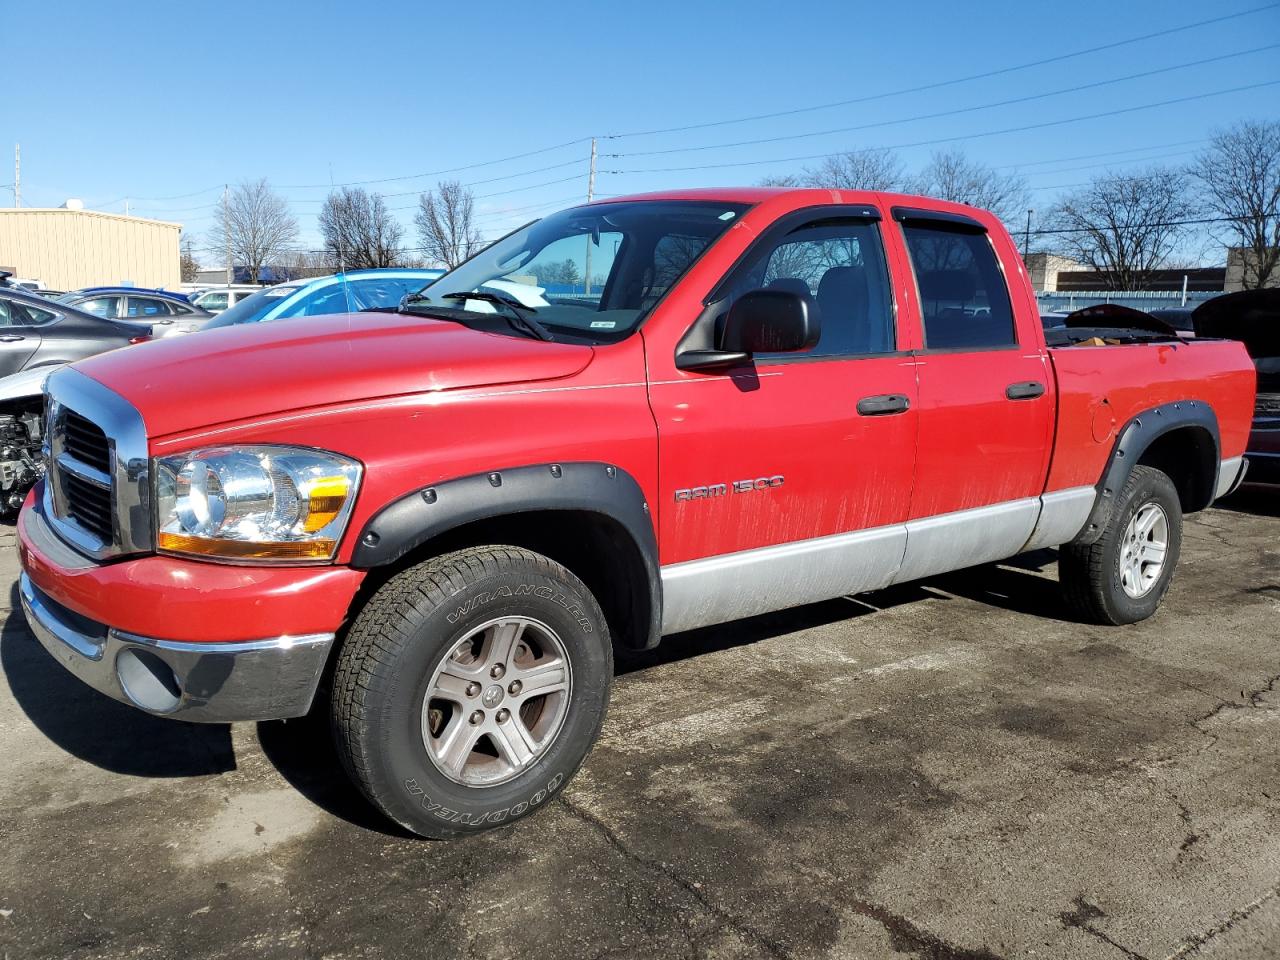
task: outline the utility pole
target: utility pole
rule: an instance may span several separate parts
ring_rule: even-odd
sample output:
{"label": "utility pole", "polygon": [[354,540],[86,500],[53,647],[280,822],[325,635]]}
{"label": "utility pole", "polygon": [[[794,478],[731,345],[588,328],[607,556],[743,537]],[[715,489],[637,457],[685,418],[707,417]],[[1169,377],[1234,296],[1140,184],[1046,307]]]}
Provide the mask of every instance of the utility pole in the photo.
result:
{"label": "utility pole", "polygon": [[[589,174],[587,192],[587,202],[591,203],[593,199],[597,164],[597,140],[593,136],[591,143]],[[592,249],[592,237],[589,233],[586,238],[586,252],[585,261],[584,296],[589,298],[591,289]]]}
{"label": "utility pole", "polygon": [[21,205],[20,162],[20,144],[15,144],[14,205],[18,209]]}
{"label": "utility pole", "polygon": [[1034,211],[1028,208],[1027,212],[1026,227],[1024,237],[1023,257],[1024,262],[1029,253],[1030,232],[1031,224],[1031,218]]}
{"label": "utility pole", "polygon": [[233,275],[230,226],[228,214],[229,192],[229,186],[225,184],[220,214],[222,218],[222,224],[226,249],[225,253],[226,257],[226,285],[230,286],[233,281]]}

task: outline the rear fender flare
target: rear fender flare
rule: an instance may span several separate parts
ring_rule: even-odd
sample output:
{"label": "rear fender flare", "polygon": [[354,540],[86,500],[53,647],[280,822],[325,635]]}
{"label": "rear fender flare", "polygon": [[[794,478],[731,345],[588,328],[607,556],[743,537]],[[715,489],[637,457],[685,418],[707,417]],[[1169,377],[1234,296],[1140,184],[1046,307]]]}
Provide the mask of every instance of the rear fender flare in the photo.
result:
{"label": "rear fender flare", "polygon": [[1079,544],[1093,544],[1103,535],[1115,498],[1144,454],[1158,438],[1174,430],[1189,427],[1203,428],[1212,438],[1216,463],[1222,455],[1218,420],[1211,406],[1202,400],[1185,400],[1172,402],[1144,410],[1129,420],[1119,432],[1101,478],[1096,486],[1097,494],[1094,506],[1085,525],[1073,542]]}

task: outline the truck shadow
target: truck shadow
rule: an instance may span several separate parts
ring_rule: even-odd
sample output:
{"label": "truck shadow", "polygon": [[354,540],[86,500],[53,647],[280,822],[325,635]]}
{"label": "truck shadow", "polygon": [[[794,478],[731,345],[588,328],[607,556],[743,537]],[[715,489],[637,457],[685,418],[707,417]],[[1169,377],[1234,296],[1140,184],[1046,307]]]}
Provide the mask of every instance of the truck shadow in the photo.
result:
{"label": "truck shadow", "polygon": [[0,664],[15,701],[35,727],[53,743],[77,758],[114,773],[157,778],[201,776],[231,771],[236,767],[229,726],[190,724],[152,716],[93,691],[56,662],[32,636],[22,612],[16,582],[10,590],[10,610],[0,631]]}
{"label": "truck shadow", "polygon": [[358,827],[390,836],[407,838],[413,836],[380,814],[364,797],[344,773],[333,742],[325,704],[321,701],[306,717],[281,721],[262,721],[257,724],[257,737],[264,755],[288,784],[321,809]]}
{"label": "truck shadow", "polygon": [[[90,690],[49,656],[29,633],[14,584],[10,598],[11,611],[0,632],[0,664],[19,707],[48,739],[75,757],[112,772],[145,777],[180,777],[216,774],[236,769],[229,725],[190,724],[151,716]],[[1040,575],[1057,558],[1054,551],[1038,551],[998,565],[988,565],[883,590],[780,611],[729,624],[700,629],[669,637],[655,651],[637,652],[616,651],[616,674],[621,677],[661,665],[747,645],[775,636],[796,633],[918,602],[963,599],[1042,618],[1069,620],[1055,581]],[[322,809],[356,826],[394,836],[408,835],[377,813],[344,775],[328,730],[327,712],[321,705],[306,718],[257,723],[256,732],[264,756],[290,785]]]}
{"label": "truck shadow", "polygon": [[1280,487],[1270,487],[1245,484],[1238,491],[1214,504],[1214,508],[1269,517],[1280,517]]}
{"label": "truck shadow", "polygon": [[[777,636],[796,633],[928,600],[950,602],[958,597],[1036,617],[1071,620],[1059,595],[1058,582],[1040,575],[1056,562],[1057,552],[1045,549],[999,565],[988,565],[867,594],[836,599],[670,636],[654,651],[635,652],[615,649],[615,675],[620,678],[663,665],[753,644]],[[287,782],[322,809],[361,828],[396,836],[409,836],[376,812],[346,777],[332,743],[326,712],[322,705],[303,719],[258,723],[257,732],[263,753]]]}
{"label": "truck shadow", "polygon": [[780,635],[799,632],[926,600],[947,600],[957,597],[1026,615],[1072,623],[1079,622],[1065,606],[1057,580],[1039,575],[1057,563],[1057,550],[1040,550],[997,564],[989,564],[868,593],[849,596],[767,614],[732,623],[697,629],[666,637],[656,650],[639,652],[615,650],[615,675],[620,676],[647,668],[751,644]]}

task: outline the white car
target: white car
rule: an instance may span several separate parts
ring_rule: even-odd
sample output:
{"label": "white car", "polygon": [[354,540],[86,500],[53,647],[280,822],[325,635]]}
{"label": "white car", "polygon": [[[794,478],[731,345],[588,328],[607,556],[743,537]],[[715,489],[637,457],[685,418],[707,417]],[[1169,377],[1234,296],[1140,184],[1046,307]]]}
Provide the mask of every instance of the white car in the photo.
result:
{"label": "white car", "polygon": [[196,306],[210,313],[215,314],[219,313],[260,291],[265,288],[252,286],[229,286],[211,288],[202,292],[191,301]]}

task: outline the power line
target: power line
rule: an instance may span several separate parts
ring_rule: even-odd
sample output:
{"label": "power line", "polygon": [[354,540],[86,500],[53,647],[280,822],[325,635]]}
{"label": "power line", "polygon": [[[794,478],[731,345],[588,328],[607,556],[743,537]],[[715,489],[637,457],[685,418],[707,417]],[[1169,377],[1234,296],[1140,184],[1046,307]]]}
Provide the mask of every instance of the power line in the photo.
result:
{"label": "power line", "polygon": [[[1126,165],[1131,164],[1150,163],[1193,154],[1198,151],[1187,150],[1144,157],[1134,158],[1119,162]],[[1050,175],[1102,168],[1110,169],[1116,166],[1116,162],[1104,162],[1039,172],[1033,175]],[[1037,190],[1073,187],[1081,184],[1063,184],[1052,186],[1038,186],[1030,188]],[[1139,179],[1135,177],[1126,179]]]}
{"label": "power line", "polygon": [[590,142],[591,137],[583,137],[555,145],[500,158],[438,170],[400,176],[365,180],[357,180],[332,184],[328,183],[308,184],[283,184],[277,186],[282,189],[296,189],[329,188],[336,186],[356,186],[394,182],[431,177],[489,166],[542,154],[565,148]]}
{"label": "power line", "polygon": [[[1221,217],[1159,222],[1143,223],[1144,228],[1159,228],[1198,225],[1249,220],[1254,218],[1247,216],[1221,216]],[[1024,232],[1031,236],[1054,235],[1061,235],[1075,233],[1099,232],[1097,227],[1074,227],[1072,228],[1045,228]]]}
{"label": "power line", "polygon": [[1203,143],[1207,142],[1209,138],[1197,138],[1197,139],[1159,144],[1155,144],[1121,150],[1110,151],[1044,160],[1014,163],[998,165],[995,169],[1018,169],[1031,166],[1036,166],[1067,162],[1082,159],[1089,159],[1119,155],[1178,146],[1184,146]]}
{"label": "power line", "polygon": [[[786,116],[850,105],[926,91],[1016,72],[1048,64],[1057,63],[1087,55],[1239,18],[1279,7],[1280,1],[1252,8],[1084,49],[970,75],[833,102],[750,116],[665,128],[608,135],[600,134],[598,139],[615,139],[681,132]],[[341,186],[359,186],[406,181],[476,169],[589,143],[592,137],[586,136],[556,144],[499,158],[432,171],[391,177],[347,181],[336,183],[282,184],[275,185],[281,189],[314,189]],[[192,197],[222,189],[222,183],[196,191],[160,197],[121,197],[106,203],[92,202],[91,207],[107,207],[126,200],[148,202],[162,202]],[[513,173],[510,178],[522,175]],[[613,154],[614,158],[624,154]]]}
{"label": "power line", "polygon": [[[1046,128],[1131,113],[1241,92],[1280,84],[1280,80],[1266,81],[1123,108],[1057,120],[1023,125],[976,133],[908,142],[880,147],[864,148],[848,152],[856,154],[878,149],[904,149],[913,147],[936,145]],[[818,154],[747,161],[733,161],[695,165],[605,171],[616,175],[667,172],[678,172],[799,162],[827,158],[832,152]]]}
{"label": "power line", "polygon": [[1022,96],[971,106],[915,115],[910,117],[898,117],[850,126],[725,143],[691,146],[607,155],[612,158],[654,156],[759,145],[834,135],[908,123],[942,118],[1038,100],[1153,76],[1276,49],[1280,43],[1273,43],[1260,47],[1155,69],[1036,94]]}
{"label": "power line", "polygon": [[743,117],[664,128],[616,134],[616,138],[645,136],[688,131],[775,118],[875,101],[882,99],[927,91],[1007,74],[1071,59],[1234,19],[1276,8],[1280,3],[1271,3],[1240,11],[1068,53],[961,77],[838,101]]}

